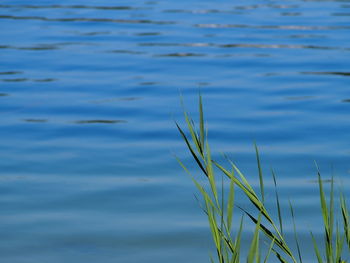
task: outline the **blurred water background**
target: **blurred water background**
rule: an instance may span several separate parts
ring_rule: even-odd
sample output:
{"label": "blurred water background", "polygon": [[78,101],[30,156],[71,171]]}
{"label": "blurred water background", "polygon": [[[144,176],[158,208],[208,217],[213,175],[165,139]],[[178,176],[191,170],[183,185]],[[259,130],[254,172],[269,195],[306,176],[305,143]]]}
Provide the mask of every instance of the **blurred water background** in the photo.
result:
{"label": "blurred water background", "polygon": [[321,234],[314,160],[318,162],[325,179],[329,178],[332,170],[336,177],[336,186],[349,187],[350,129],[350,0],[328,1],[304,0],[190,1],[111,1],[101,0],[23,1],[0,1],[0,262],[18,263],[101,262],[209,262],[208,255],[211,243],[207,222],[193,195],[196,191],[190,179],[176,162],[174,154],[191,166],[191,158],[174,125],[174,119],[183,124],[180,94],[184,97],[185,108],[196,116],[198,92],[202,92],[214,157],[226,152],[254,184],[257,180],[253,141],[259,145],[267,181],[267,188],[271,187],[270,166],[276,170],[283,207],[291,199],[295,207],[299,234],[306,252],[305,258],[313,262],[309,239],[309,229]]}

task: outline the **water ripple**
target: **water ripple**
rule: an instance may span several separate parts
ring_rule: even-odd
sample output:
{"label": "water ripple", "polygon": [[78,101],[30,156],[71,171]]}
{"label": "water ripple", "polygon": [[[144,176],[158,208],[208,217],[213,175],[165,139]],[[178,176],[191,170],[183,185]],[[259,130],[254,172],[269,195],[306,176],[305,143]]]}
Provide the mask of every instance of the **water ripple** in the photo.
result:
{"label": "water ripple", "polygon": [[316,26],[296,25],[257,25],[237,24],[217,24],[214,23],[210,24],[195,24],[194,27],[203,28],[241,28],[262,29],[273,29],[292,30],[337,30],[350,29],[350,26]]}
{"label": "water ripple", "polygon": [[123,120],[103,120],[97,119],[95,120],[80,120],[74,121],[74,123],[79,124],[112,124],[123,123],[127,123],[127,121]]}
{"label": "water ripple", "polygon": [[179,52],[177,53],[170,53],[166,54],[154,55],[156,57],[199,57],[206,56],[206,54],[198,53],[189,53],[183,52]]}
{"label": "water ripple", "polygon": [[35,123],[45,123],[49,121],[46,119],[35,119],[31,118],[29,119],[23,119],[24,122]]}
{"label": "water ripple", "polygon": [[301,74],[316,75],[334,75],[341,76],[350,77],[350,72],[301,72]]}
{"label": "water ripple", "polygon": [[0,72],[0,75],[10,75],[21,74],[24,72],[18,71],[6,71],[4,72]]}
{"label": "water ripple", "polygon": [[174,47],[178,46],[187,47],[207,47],[230,48],[248,48],[271,49],[310,49],[331,50],[340,50],[349,51],[350,48],[340,47],[321,46],[317,45],[312,45],[290,44],[266,44],[244,43],[230,43],[226,44],[208,43],[159,43],[156,42],[152,43],[139,43],[139,46],[146,46],[153,47],[151,46],[168,47]]}
{"label": "water ripple", "polygon": [[88,9],[107,10],[137,10],[144,9],[146,8],[142,8],[127,6],[98,6],[78,5],[0,5],[0,8],[14,8],[33,9]]}
{"label": "water ripple", "polygon": [[165,25],[173,24],[177,23],[173,21],[157,21],[145,19],[134,19],[136,20],[128,19],[123,19],[101,18],[49,18],[41,16],[20,16],[4,15],[0,15],[0,19],[26,20],[34,20],[58,22],[105,22],[116,23],[137,24],[144,24]]}

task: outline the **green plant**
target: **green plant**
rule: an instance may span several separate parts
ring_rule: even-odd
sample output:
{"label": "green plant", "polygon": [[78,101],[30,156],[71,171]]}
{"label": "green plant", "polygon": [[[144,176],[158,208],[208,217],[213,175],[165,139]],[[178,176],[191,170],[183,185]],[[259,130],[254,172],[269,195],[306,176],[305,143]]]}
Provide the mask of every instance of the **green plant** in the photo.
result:
{"label": "green plant", "polygon": [[[290,209],[294,232],[294,239],[296,243],[296,252],[292,250],[283,233],[283,222],[275,175],[272,170],[272,175],[275,187],[276,208],[278,217],[276,222],[272,217],[265,204],[264,181],[258,149],[255,144],[256,156],[260,189],[258,194],[235,164],[226,157],[230,168],[226,168],[221,164],[212,159],[203,113],[202,99],[199,95],[199,129],[195,128],[195,123],[185,110],[184,115],[187,128],[187,133],[176,122],[176,125],[194,160],[207,180],[207,184],[202,184],[193,176],[184,163],[177,159],[184,170],[188,173],[204,199],[203,210],[207,216],[216,251],[216,260],[221,263],[236,263],[241,262],[241,254],[242,232],[244,224],[243,215],[247,216],[256,226],[250,242],[250,247],[246,254],[246,263],[254,263],[267,262],[272,252],[278,260],[283,263],[289,262],[302,263],[302,256],[296,229],[294,211],[290,202]],[[336,230],[334,234],[334,184],[332,179],[328,206],[327,204],[320,173],[318,171],[318,180],[321,208],[324,224],[325,246],[325,257],[323,258],[314,236],[311,233],[315,252],[318,262],[337,263],[346,262],[341,259],[345,241],[347,245],[347,251],[350,251],[350,241],[349,215],[344,196],[340,196],[340,204],[342,215],[342,221],[337,223]],[[235,194],[237,190],[241,191],[249,200],[255,209],[255,214],[241,207],[242,216],[234,235],[233,229],[233,213],[235,206]],[[261,250],[262,236],[270,240],[263,257]],[[217,174],[221,174],[221,188],[217,187],[218,181]],[[224,184],[229,184],[229,189],[226,194]],[[215,262],[214,257],[210,256],[211,262]],[[343,224],[342,230],[338,224]]]}

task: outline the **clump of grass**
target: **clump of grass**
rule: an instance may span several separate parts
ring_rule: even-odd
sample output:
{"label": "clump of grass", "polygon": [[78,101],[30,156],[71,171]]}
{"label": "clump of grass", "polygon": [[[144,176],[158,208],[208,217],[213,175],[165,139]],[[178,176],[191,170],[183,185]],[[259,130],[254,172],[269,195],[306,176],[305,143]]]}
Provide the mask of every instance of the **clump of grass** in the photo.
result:
{"label": "clump of grass", "polygon": [[[264,177],[262,171],[258,148],[255,144],[256,158],[257,162],[259,183],[259,193],[254,189],[247,179],[234,163],[226,157],[229,168],[218,162],[213,160],[204,121],[202,98],[199,95],[199,129],[195,128],[195,123],[185,110],[184,115],[187,126],[186,132],[176,123],[177,127],[195,162],[206,180],[204,184],[195,178],[183,162],[177,159],[180,164],[189,175],[202,196],[204,203],[202,209],[207,217],[216,252],[215,256],[210,256],[210,262],[229,263],[236,263],[241,262],[241,254],[245,255],[247,263],[253,263],[268,262],[271,255],[275,255],[279,262],[285,263],[290,262],[303,262],[301,247],[299,243],[295,222],[294,208],[290,202],[290,211],[293,224],[295,246],[286,240],[283,230],[283,221],[275,174],[272,170],[272,175],[275,188],[275,192],[277,221],[272,217],[265,204]],[[350,237],[349,214],[345,198],[342,194],[340,195],[341,221],[335,221],[334,200],[334,185],[332,177],[328,205],[319,169],[318,174],[318,181],[321,210],[321,214],[323,218],[324,238],[324,243],[322,250],[311,232],[311,239],[314,245],[315,257],[319,263],[340,263],[347,262],[342,259],[343,252],[350,254]],[[255,226],[248,251],[242,251],[242,233],[244,226],[244,216],[249,218]],[[252,212],[235,204],[235,197],[236,191],[240,191],[250,202],[256,210]],[[243,213],[239,223],[233,226],[233,214],[235,206]],[[268,244],[263,253],[261,247],[263,240],[269,240]],[[228,192],[224,191],[226,183],[228,188]]]}

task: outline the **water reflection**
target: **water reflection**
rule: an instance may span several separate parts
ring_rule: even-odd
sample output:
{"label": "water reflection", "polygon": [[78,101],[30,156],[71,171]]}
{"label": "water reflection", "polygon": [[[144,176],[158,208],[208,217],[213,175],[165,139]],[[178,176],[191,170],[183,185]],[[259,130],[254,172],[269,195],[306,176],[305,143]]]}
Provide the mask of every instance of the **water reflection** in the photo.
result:
{"label": "water reflection", "polygon": [[35,79],[32,81],[39,82],[52,82],[58,80],[54,78],[45,78],[43,79]]}
{"label": "water reflection", "polygon": [[154,57],[201,57],[206,56],[206,54],[198,53],[189,53],[183,52],[179,52],[177,53],[172,53],[166,54],[154,55]]}
{"label": "water reflection", "polygon": [[193,26],[200,28],[238,28],[265,29],[272,29],[293,30],[339,30],[350,29],[350,26],[346,25],[342,26],[341,25],[337,26],[317,26],[295,25],[258,25],[236,24],[217,24],[214,23],[210,24],[196,24]]}
{"label": "water reflection", "polygon": [[137,51],[131,50],[113,50],[109,51],[105,51],[108,53],[111,53],[126,54],[138,55],[147,54],[146,52]]}
{"label": "water reflection", "polygon": [[0,75],[10,75],[21,74],[24,72],[18,71],[8,71],[6,72],[0,72]]}
{"label": "water reflection", "polygon": [[5,78],[7,79],[0,79],[0,81],[7,82],[24,82],[28,81],[39,82],[53,82],[57,80],[58,79],[52,78],[35,79],[23,78],[10,78],[12,79]]}
{"label": "water reflection", "polygon": [[45,123],[49,121],[46,119],[34,119],[30,118],[32,119],[23,119],[23,121],[31,123]]}
{"label": "water reflection", "polygon": [[248,48],[271,49],[310,49],[331,50],[340,50],[349,51],[350,48],[344,47],[325,46],[311,45],[288,44],[266,44],[244,43],[229,43],[225,44],[209,43],[167,43],[154,42],[150,43],[139,43],[139,46],[143,46],[156,47],[156,46],[163,47],[205,47],[229,48]]}
{"label": "water reflection", "polygon": [[98,6],[78,5],[6,5],[2,4],[1,3],[0,8],[15,8],[34,9],[88,9],[107,10],[138,10],[142,8],[140,8],[128,6]]}
{"label": "water reflection", "polygon": [[112,124],[123,123],[127,123],[127,121],[123,120],[101,120],[97,119],[95,120],[80,120],[74,121],[74,123],[79,124]]}
{"label": "water reflection", "polygon": [[67,31],[67,33],[71,33],[75,35],[82,36],[93,36],[108,35],[112,33],[109,31],[96,31],[96,32],[94,31],[90,32],[74,31]]}
{"label": "water reflection", "polygon": [[285,97],[286,100],[293,101],[299,101],[310,100],[316,98],[315,96],[288,96],[290,97]]}
{"label": "water reflection", "polygon": [[350,72],[301,72],[301,74],[316,75],[332,75],[343,76],[347,77],[350,76]]}
{"label": "water reflection", "polygon": [[123,98],[110,98],[106,99],[96,100],[89,101],[89,103],[99,104],[108,103],[119,101],[134,101],[142,99],[139,97],[125,97]]}
{"label": "water reflection", "polygon": [[299,12],[283,12],[282,11],[281,16],[300,16],[303,14]]}
{"label": "water reflection", "polygon": [[165,13],[180,13],[197,14],[236,14],[239,12],[235,11],[224,10],[212,9],[201,9],[193,10],[175,9],[167,9],[162,11]]}
{"label": "water reflection", "polygon": [[166,25],[175,24],[175,22],[173,21],[157,21],[146,19],[123,19],[101,18],[82,18],[84,17],[76,18],[51,18],[40,16],[22,16],[4,15],[0,15],[0,19],[24,20],[38,20],[42,21],[61,22],[103,22],[116,23],[137,24],[147,24],[162,25]]}
{"label": "water reflection", "polygon": [[54,44],[40,44],[35,46],[29,47],[20,47],[8,45],[0,45],[0,49],[9,49],[26,50],[38,51],[47,50],[55,50],[59,48],[58,45]]}
{"label": "water reflection", "polygon": [[139,85],[144,86],[148,86],[157,85],[160,83],[156,82],[152,82],[150,81],[148,82],[140,82]]}
{"label": "water reflection", "polygon": [[30,80],[27,78],[13,78],[11,79],[1,79],[1,81],[8,82],[22,82]]}
{"label": "water reflection", "polygon": [[144,32],[142,33],[136,33],[135,36],[158,36],[162,34],[159,32]]}

